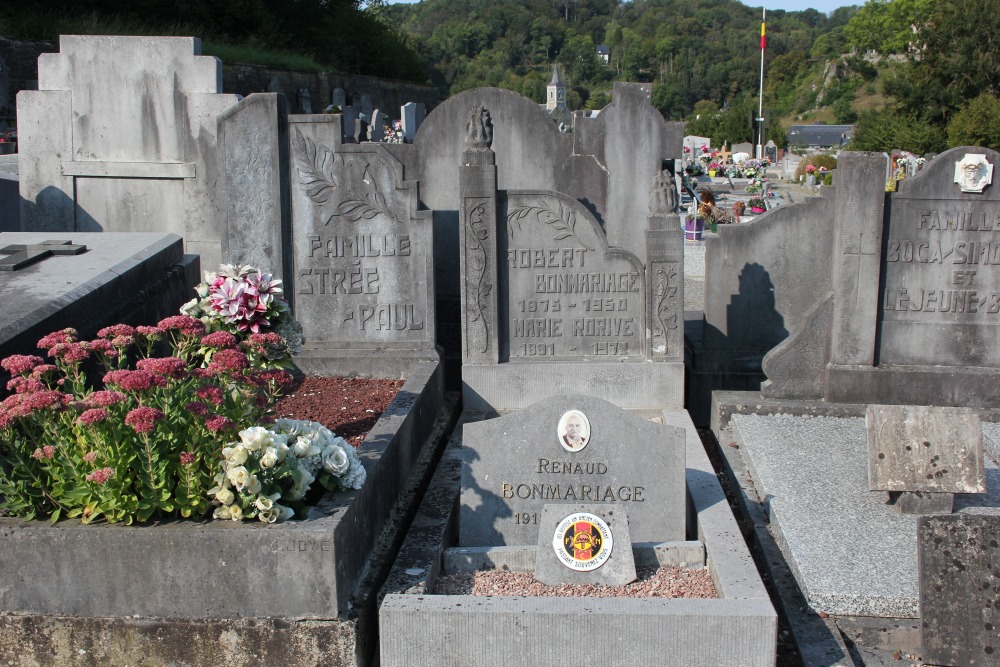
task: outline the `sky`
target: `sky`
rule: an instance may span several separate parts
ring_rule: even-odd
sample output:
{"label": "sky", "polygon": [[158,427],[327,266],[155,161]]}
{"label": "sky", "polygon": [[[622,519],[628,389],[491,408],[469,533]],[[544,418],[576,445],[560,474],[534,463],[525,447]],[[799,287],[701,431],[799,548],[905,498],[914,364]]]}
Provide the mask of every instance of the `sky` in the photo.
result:
{"label": "sky", "polygon": [[[827,14],[842,6],[855,5],[862,6],[866,0],[762,0],[741,0],[742,4],[752,7],[759,7],[763,5],[768,10],[776,9],[789,10],[802,10],[806,8],[812,8]],[[386,0],[390,4],[411,4],[419,0]]]}

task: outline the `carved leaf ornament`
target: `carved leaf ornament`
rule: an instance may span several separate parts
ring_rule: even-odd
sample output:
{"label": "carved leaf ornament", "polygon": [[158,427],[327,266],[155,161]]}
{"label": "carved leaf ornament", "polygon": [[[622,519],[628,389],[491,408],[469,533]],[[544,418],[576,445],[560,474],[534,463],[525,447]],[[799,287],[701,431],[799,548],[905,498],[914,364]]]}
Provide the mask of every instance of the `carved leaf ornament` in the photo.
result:
{"label": "carved leaf ornament", "polygon": [[357,181],[357,187],[347,187],[343,198],[326,217],[323,224],[329,224],[334,217],[342,217],[351,222],[371,219],[380,214],[398,222],[396,215],[388,205],[385,196],[378,192],[376,182],[369,170],[369,164],[351,160],[345,162],[342,155],[336,154],[327,147],[312,140],[296,130],[293,142],[293,152],[300,183],[306,195],[316,204],[325,205],[331,202],[342,188],[336,171],[358,172],[360,165],[361,177],[350,181]]}
{"label": "carved leaf ornament", "polygon": [[508,212],[508,234],[512,241],[516,230],[521,231],[521,221],[533,215],[537,221],[550,227],[553,233],[553,240],[563,240],[569,238],[575,238],[585,249],[592,250],[576,233],[576,213],[561,202],[554,208],[542,202],[535,205],[516,206]]}

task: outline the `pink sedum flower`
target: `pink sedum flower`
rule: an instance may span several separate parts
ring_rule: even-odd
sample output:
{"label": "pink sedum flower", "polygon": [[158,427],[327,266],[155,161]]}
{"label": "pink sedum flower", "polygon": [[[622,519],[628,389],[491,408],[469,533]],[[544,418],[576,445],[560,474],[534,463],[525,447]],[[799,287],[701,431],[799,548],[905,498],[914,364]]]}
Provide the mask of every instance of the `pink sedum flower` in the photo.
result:
{"label": "pink sedum flower", "polygon": [[114,470],[109,467],[99,469],[92,472],[86,476],[86,480],[103,486],[109,479],[114,476]]}
{"label": "pink sedum flower", "polygon": [[50,445],[38,448],[33,452],[32,457],[37,460],[51,460],[55,454],[55,447]]}
{"label": "pink sedum flower", "polygon": [[149,433],[155,430],[156,423],[165,417],[164,413],[158,409],[147,407],[140,407],[130,411],[125,418],[126,425],[130,426],[138,433]]}
{"label": "pink sedum flower", "polygon": [[159,322],[157,326],[161,329],[166,330],[176,330],[185,335],[200,336],[205,333],[205,324],[198,319],[182,315],[176,315],[164,319]]}
{"label": "pink sedum flower", "polygon": [[108,418],[109,414],[107,410],[103,408],[92,408],[85,411],[78,417],[77,421],[82,424],[89,425],[93,425],[104,421]]}
{"label": "pink sedum flower", "polygon": [[34,355],[12,355],[0,361],[0,367],[7,371],[12,375],[20,375],[31,371],[45,362],[42,358]]}
{"label": "pink sedum flower", "polygon": [[208,430],[215,433],[227,430],[234,430],[237,428],[236,424],[229,419],[223,416],[216,415],[205,420],[205,425]]}
{"label": "pink sedum flower", "polygon": [[102,329],[97,332],[97,337],[104,339],[112,339],[121,336],[134,336],[136,332],[135,328],[126,324],[116,324]]}

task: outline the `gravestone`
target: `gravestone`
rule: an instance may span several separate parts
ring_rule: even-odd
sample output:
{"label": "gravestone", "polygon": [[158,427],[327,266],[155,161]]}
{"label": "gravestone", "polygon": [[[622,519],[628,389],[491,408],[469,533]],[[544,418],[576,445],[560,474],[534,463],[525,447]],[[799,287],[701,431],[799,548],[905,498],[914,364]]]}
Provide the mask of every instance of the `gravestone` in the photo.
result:
{"label": "gravestone", "polygon": [[372,119],[369,134],[369,140],[373,142],[382,142],[384,139],[384,133],[385,119],[382,113],[377,109],[375,109],[372,115]]}
{"label": "gravestone", "polygon": [[[951,513],[954,493],[986,493],[981,427],[978,416],[969,408],[941,408],[937,407],[872,405],[867,407],[866,418],[868,437],[868,468],[870,489],[904,493],[895,503],[903,513]],[[910,492],[918,492],[920,496],[910,497]]]}
{"label": "gravestone", "polygon": [[754,148],[752,144],[747,142],[741,142],[743,143],[734,144],[732,149],[734,156],[735,161],[735,154],[746,154],[750,156],[754,155]]}
{"label": "gravestone", "polygon": [[313,114],[311,93],[307,87],[299,90],[297,94],[298,108],[298,113],[305,114]]}
{"label": "gravestone", "polygon": [[632,548],[627,513],[624,505],[597,506],[584,504],[576,505],[546,504],[543,509],[539,525],[538,550],[536,558],[535,579],[552,587],[567,584],[600,584],[608,586],[622,586],[636,580],[635,563]]}
{"label": "gravestone", "polygon": [[[489,110],[474,106],[466,120],[466,148],[460,173],[460,218],[463,378],[466,409],[522,407],[547,396],[576,391],[601,395],[622,406],[651,408],[681,404],[682,371],[681,328],[683,301],[683,243],[677,215],[668,210],[667,198],[675,193],[673,179],[658,172],[646,187],[645,261],[625,249],[611,247],[601,225],[580,202],[564,194],[541,190],[497,190],[492,120]],[[538,373],[545,373],[545,383],[534,381]]]}
{"label": "gravestone", "polygon": [[[992,343],[1000,325],[1000,244],[991,238],[1000,225],[1000,194],[985,176],[1000,155],[989,149],[961,147],[944,152],[914,178],[905,179],[887,201],[883,186],[884,157],[876,153],[846,153],[841,156],[835,199],[832,264],[828,278],[814,270],[799,274],[796,285],[830,310],[812,326],[791,328],[789,338],[769,353],[763,367],[771,382],[762,389],[767,397],[822,398],[829,402],[959,406],[974,407],[1000,406],[1000,353]],[[965,188],[957,172],[967,155],[983,173]],[[812,387],[805,392],[798,379],[806,375],[813,377]],[[811,256],[831,253],[799,247],[796,251]],[[828,296],[814,284],[818,279],[831,285]]]}
{"label": "gravestone", "polygon": [[683,429],[661,425],[629,413],[604,400],[592,396],[569,395],[550,398],[519,411],[494,419],[464,425],[461,506],[459,522],[459,544],[463,546],[532,545],[539,543],[539,526],[545,505],[559,503],[574,506],[587,502],[590,507],[618,504],[627,506],[630,537],[635,542],[679,541],[685,539],[685,435]]}
{"label": "gravestone", "polygon": [[402,165],[380,144],[341,144],[338,115],[289,116],[291,187],[291,235],[286,252],[291,258],[291,270],[285,286],[296,318],[302,325],[304,342],[297,363],[323,367],[351,359],[370,360],[366,363],[391,365],[389,358],[436,358],[433,289],[433,235],[430,211],[418,211],[418,183],[403,180]]}
{"label": "gravestone", "polygon": [[200,254],[205,267],[216,267],[221,260],[216,117],[239,100],[237,96],[221,94],[221,64],[216,58],[200,56],[200,41],[189,37],[61,36],[59,53],[41,54],[38,60],[39,89],[18,94],[21,214],[22,230],[43,232],[113,231],[174,233],[184,238],[185,251]]}
{"label": "gravestone", "polygon": [[[224,263],[255,266],[279,279],[284,279],[291,274],[285,239],[289,232],[290,212],[288,170],[281,167],[288,159],[287,99],[282,95],[268,93],[250,95],[219,116],[218,123],[218,143],[221,160],[220,189],[222,193],[222,205],[220,213],[222,259]],[[206,270],[216,270],[216,266],[206,266]]]}
{"label": "gravestone", "polygon": [[423,103],[408,102],[401,107],[402,124],[404,136],[407,143],[412,143],[417,131],[424,120],[426,116],[426,105]]}
{"label": "gravestone", "polygon": [[346,99],[346,95],[345,91],[341,88],[335,88],[332,93],[332,104],[339,108],[342,113],[347,104]]}
{"label": "gravestone", "polygon": [[359,108],[361,114],[363,114],[366,119],[371,119],[374,108],[373,103],[370,96],[366,95],[362,95],[360,99]]}
{"label": "gravestone", "polygon": [[918,522],[918,555],[922,659],[930,663],[944,665],[994,666],[1000,663],[1000,528],[1000,515],[958,515],[923,517]]}

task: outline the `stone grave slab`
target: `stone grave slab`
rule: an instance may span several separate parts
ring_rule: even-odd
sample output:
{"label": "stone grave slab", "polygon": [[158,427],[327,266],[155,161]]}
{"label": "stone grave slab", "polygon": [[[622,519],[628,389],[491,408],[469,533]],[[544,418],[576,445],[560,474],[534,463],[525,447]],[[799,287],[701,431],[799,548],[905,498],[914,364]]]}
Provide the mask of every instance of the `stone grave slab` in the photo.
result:
{"label": "stone grave slab", "polygon": [[974,411],[967,408],[948,408],[923,406],[869,405],[866,414],[868,441],[868,467],[871,490],[942,493],[982,493],[986,491],[983,466],[982,431],[979,420]]}
{"label": "stone grave slab", "polygon": [[[65,248],[88,249],[80,254],[55,254],[13,271],[4,272],[0,285],[0,299],[5,305],[0,322],[0,358],[13,354],[35,354],[37,341],[44,335],[66,327],[76,327],[83,336],[93,335],[98,328],[122,321],[149,323],[172,314],[191,296],[193,286],[199,279],[197,257],[183,255],[181,238],[171,234],[109,233],[73,233],[59,239],[72,242]],[[10,232],[0,234],[0,247],[39,247],[53,239],[51,233]]]}
{"label": "stone grave slab", "polygon": [[[592,396],[574,395],[549,398],[522,410],[498,418],[464,425],[459,545],[464,546],[534,545],[538,542],[539,528],[544,505],[554,503],[619,503],[627,506],[632,540],[639,542],[679,541],[685,538],[684,472],[685,468],[684,433],[679,429],[662,425],[629,413],[601,399]],[[569,430],[574,419],[582,416],[583,426],[575,446]]]}
{"label": "stone grave slab", "polygon": [[[897,513],[885,504],[885,494],[869,490],[867,471],[867,429],[863,418],[794,417],[788,416],[736,415],[732,416],[733,434],[750,472],[756,493],[764,502],[775,536],[810,607],[834,615],[915,618],[919,614],[916,528],[917,516]],[[1000,468],[991,460],[986,460],[986,494],[955,494],[956,514],[983,513],[1000,516]]]}
{"label": "stone grave slab", "polygon": [[1000,532],[1000,516],[970,515],[921,517],[918,524],[921,636],[923,648],[922,658],[927,662],[944,665],[992,666],[1000,664]]}
{"label": "stone grave slab", "polygon": [[546,504],[541,514],[535,572],[535,578],[548,585],[555,586],[566,584],[601,584],[609,586],[622,586],[637,579],[628,523],[627,510],[624,505],[597,506],[584,504],[576,505]]}

